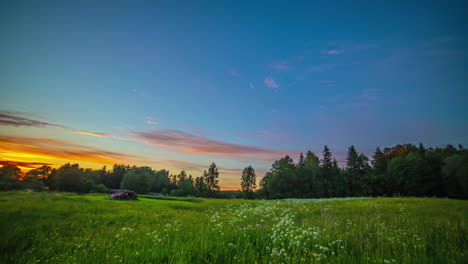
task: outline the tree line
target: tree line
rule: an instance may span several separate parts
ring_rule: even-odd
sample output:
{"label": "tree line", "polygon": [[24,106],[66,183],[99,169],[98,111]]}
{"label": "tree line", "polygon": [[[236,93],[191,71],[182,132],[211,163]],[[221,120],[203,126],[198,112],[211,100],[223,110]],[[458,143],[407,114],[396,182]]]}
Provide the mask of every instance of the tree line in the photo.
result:
{"label": "tree line", "polygon": [[269,170],[260,181],[258,190],[255,171],[251,166],[246,167],[240,176],[241,191],[227,192],[220,191],[218,167],[214,163],[197,178],[183,171],[172,176],[167,169],[155,170],[146,166],[114,165],[109,171],[105,166],[101,169],[96,170],[80,168],[78,164],[66,164],[56,169],[48,166],[43,166],[24,173],[14,164],[5,164],[0,170],[0,190],[25,189],[86,193],[96,192],[103,193],[111,189],[129,189],[141,194],[150,193],[159,193],[177,196],[191,196],[195,197],[265,199],[343,197],[358,196],[432,196],[468,199],[468,151],[459,144],[458,149],[451,145],[440,148],[426,148],[422,145],[403,144],[382,149],[378,147],[371,159],[356,150],[354,146],[349,147],[344,168],[339,167],[329,148],[325,145],[321,159],[309,150],[305,155],[301,153],[296,163],[289,155],[274,162]]}
{"label": "tree line", "polygon": [[325,145],[321,159],[309,151],[305,156],[301,154],[296,164],[289,155],[274,162],[271,168],[261,180],[257,196],[270,199],[285,198],[310,198],[364,196],[405,196],[446,197],[468,199],[468,152],[460,144],[458,149],[451,145],[440,148],[425,148],[423,144],[416,145],[404,144],[382,149],[377,148],[371,160],[364,154],[357,151],[354,146],[349,147],[346,158],[346,164],[344,168],[339,167],[329,148]]}
{"label": "tree line", "polygon": [[108,171],[105,165],[102,169],[95,170],[91,169],[80,168],[78,164],[72,164],[68,163],[56,169],[46,166],[39,167],[23,174],[17,166],[13,164],[5,164],[0,170],[0,190],[30,189],[38,191],[52,191],[86,193],[104,193],[111,189],[128,189],[136,192],[140,194],[153,193],[159,193],[167,195],[182,196],[220,197],[228,198],[226,195],[220,192],[219,181],[219,174],[218,169],[214,163],[200,176],[195,178],[183,171],[176,175],[170,175],[168,170],[154,170],[150,167],[146,166],[138,166],[120,165],[116,164]]}

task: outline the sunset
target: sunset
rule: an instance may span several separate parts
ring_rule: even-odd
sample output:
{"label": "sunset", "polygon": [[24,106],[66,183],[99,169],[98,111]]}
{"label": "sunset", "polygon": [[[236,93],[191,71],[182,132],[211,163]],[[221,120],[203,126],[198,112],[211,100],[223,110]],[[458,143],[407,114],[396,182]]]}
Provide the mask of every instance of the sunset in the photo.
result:
{"label": "sunset", "polygon": [[[309,6],[272,4],[260,15],[251,8],[213,6],[204,8],[188,5],[182,9],[168,3],[152,4],[124,2],[114,6],[58,3],[48,6],[26,6],[3,3],[2,12],[2,87],[0,124],[2,138],[1,161],[44,163],[57,167],[66,161],[93,168],[120,163],[152,166],[176,172],[183,170],[195,175],[201,174],[212,161],[225,171],[221,187],[235,188],[242,169],[249,164],[265,172],[273,161],[285,154],[295,156],[308,150],[319,153],[325,143],[333,150],[341,164],[350,143],[369,155],[378,146],[422,142],[431,146],[468,143],[466,55],[465,17],[456,4],[435,3],[422,12],[419,6],[410,4],[395,17],[391,9],[397,6],[365,5],[365,14],[354,20],[350,4]],[[24,143],[38,148],[27,148]]]}
{"label": "sunset", "polygon": [[[175,219],[191,206],[204,206],[216,211],[224,225],[253,226],[262,227],[262,223],[235,222],[235,214],[253,216],[259,212],[242,211],[243,206],[257,206],[274,220],[286,206],[251,201],[298,199],[295,210],[311,199],[311,208],[318,205],[315,200],[325,199],[327,206],[349,206],[355,208],[381,200],[388,206],[397,206],[395,200],[410,197],[439,197],[432,200],[415,200],[415,208],[445,215],[444,208],[463,213],[449,219],[461,236],[468,234],[466,226],[468,190],[468,34],[467,5],[464,1],[67,1],[1,1],[0,6],[0,166],[0,200],[23,199],[24,192],[31,191],[36,199],[56,199],[54,195],[82,197],[97,203],[127,205],[113,200],[115,194],[138,198],[135,214],[143,222],[144,203],[153,208],[155,202],[165,202]],[[275,244],[263,244],[261,236],[242,242],[234,229],[231,238],[214,247],[225,253],[197,252],[206,246],[179,244],[180,255],[168,252],[129,258],[126,245],[119,244],[121,252],[115,259],[89,252],[85,259],[72,255],[53,259],[57,252],[35,253],[13,233],[6,235],[0,246],[0,263],[115,263],[358,263],[463,263],[468,257],[468,243],[454,235],[447,241],[426,241],[425,247],[438,244],[449,256],[445,259],[429,250],[395,257],[396,246],[382,243],[383,250],[359,252],[337,231],[331,236],[347,243],[327,252],[301,240],[304,249],[283,249]],[[234,207],[221,211],[221,198]],[[184,208],[185,198],[198,202]],[[328,229],[325,219],[316,225]],[[420,230],[417,235],[435,237]],[[445,207],[442,198],[454,203]],[[194,237],[176,233],[189,241]],[[257,249],[255,253],[248,251],[249,245]],[[334,198],[345,199],[332,204]],[[359,197],[371,200],[353,201]],[[359,215],[374,215],[368,211]],[[389,257],[378,255],[385,251]]]}

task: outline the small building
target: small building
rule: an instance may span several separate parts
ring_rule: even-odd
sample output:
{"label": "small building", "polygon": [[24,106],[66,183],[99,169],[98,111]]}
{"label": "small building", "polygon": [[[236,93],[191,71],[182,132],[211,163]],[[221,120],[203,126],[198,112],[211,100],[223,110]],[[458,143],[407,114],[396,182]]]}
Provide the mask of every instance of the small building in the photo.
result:
{"label": "small building", "polygon": [[137,198],[137,193],[133,191],[129,190],[115,189],[109,189],[109,197],[110,199],[123,200],[136,200]]}

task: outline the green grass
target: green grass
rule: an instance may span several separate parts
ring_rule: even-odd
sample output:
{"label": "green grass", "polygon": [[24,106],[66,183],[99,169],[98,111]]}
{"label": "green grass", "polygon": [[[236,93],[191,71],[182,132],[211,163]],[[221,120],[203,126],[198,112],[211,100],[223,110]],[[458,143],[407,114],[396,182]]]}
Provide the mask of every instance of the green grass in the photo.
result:
{"label": "green grass", "polygon": [[159,197],[143,196],[137,201],[113,201],[102,195],[87,195],[11,192],[0,193],[0,263],[224,263],[442,263],[468,263],[468,227],[468,201],[430,198],[327,199],[306,200],[256,201]]}

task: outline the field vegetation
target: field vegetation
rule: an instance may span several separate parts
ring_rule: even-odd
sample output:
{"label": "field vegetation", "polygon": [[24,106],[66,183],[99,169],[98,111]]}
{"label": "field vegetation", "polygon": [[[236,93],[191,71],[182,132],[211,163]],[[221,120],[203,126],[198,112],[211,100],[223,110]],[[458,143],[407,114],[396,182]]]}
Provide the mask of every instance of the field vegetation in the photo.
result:
{"label": "field vegetation", "polygon": [[110,200],[104,195],[80,195],[63,193],[3,192],[0,195],[0,263],[266,263],[468,263],[468,202],[460,200],[433,198],[348,198],[326,199],[240,200],[165,197],[161,199],[150,199],[158,197],[142,196],[136,201],[120,201]]}

